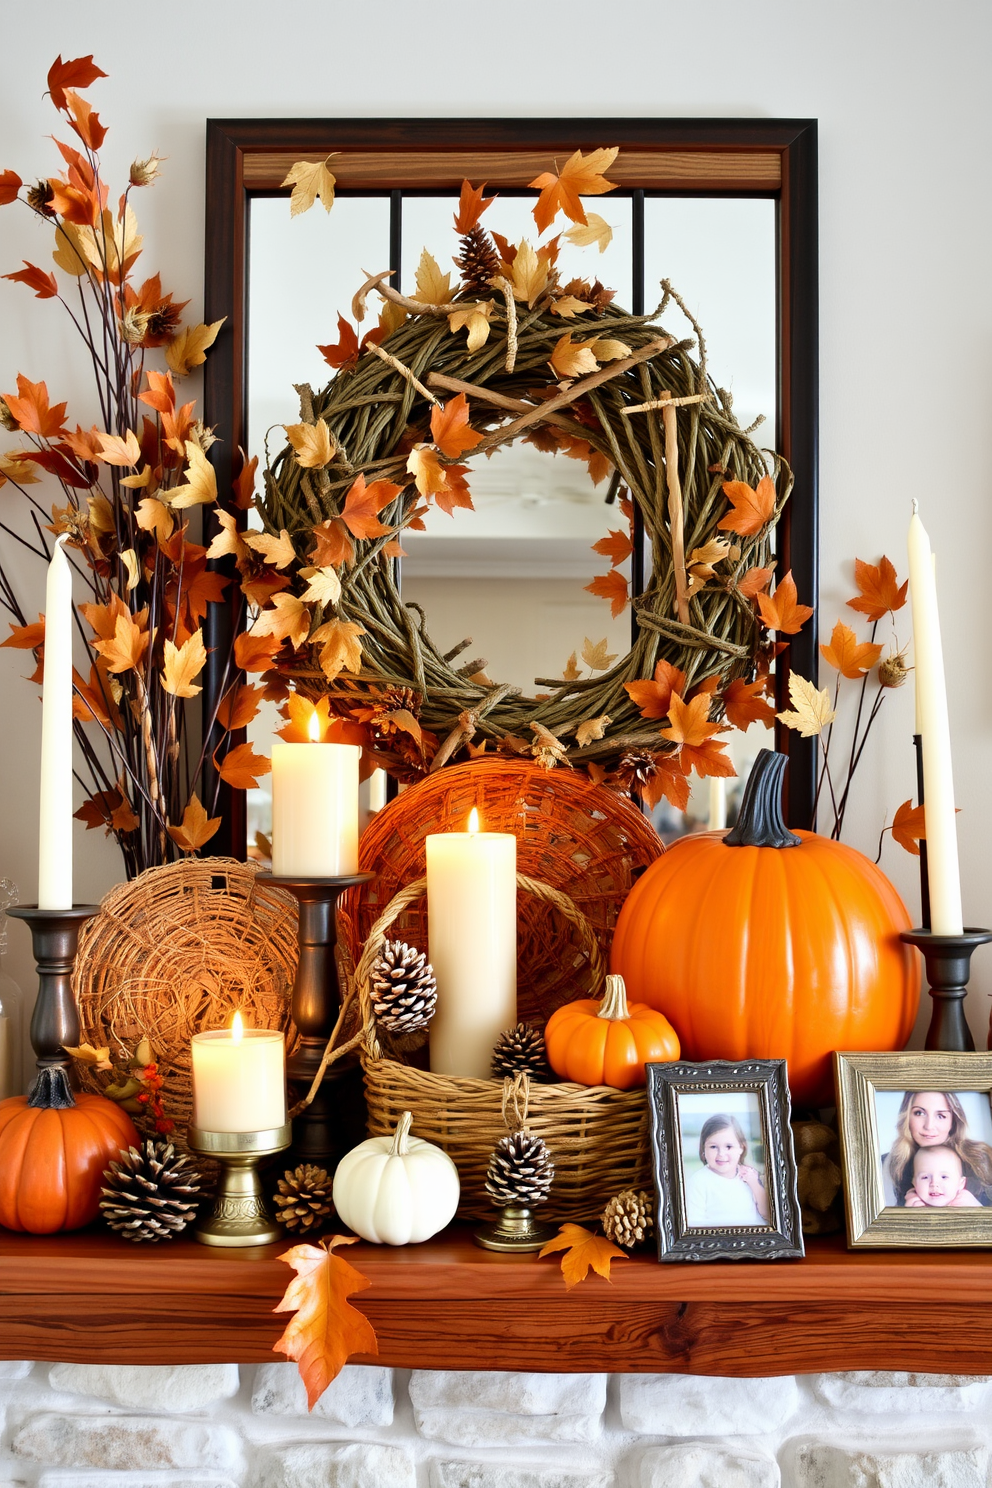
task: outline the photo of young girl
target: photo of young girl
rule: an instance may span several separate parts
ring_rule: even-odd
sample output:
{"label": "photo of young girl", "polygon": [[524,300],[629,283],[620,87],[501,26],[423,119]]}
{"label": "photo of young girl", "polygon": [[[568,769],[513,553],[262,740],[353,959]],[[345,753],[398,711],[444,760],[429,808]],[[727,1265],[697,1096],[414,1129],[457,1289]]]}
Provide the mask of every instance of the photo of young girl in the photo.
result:
{"label": "photo of young girl", "polygon": [[[886,1207],[992,1207],[992,1111],[988,1095],[980,1092],[875,1091],[875,1102],[880,1151],[879,1158]],[[932,1162],[918,1168],[917,1160],[923,1152],[941,1158],[944,1171],[937,1193],[950,1184],[956,1192],[950,1197],[927,1198],[924,1180],[934,1176]],[[960,1165],[960,1183],[953,1174]]]}
{"label": "photo of young girl", "polygon": [[[769,1226],[769,1205],[758,1099],[752,1092],[731,1092],[715,1097],[712,1093],[680,1094],[678,1105],[682,1146],[682,1164],[685,1186],[687,1228],[764,1227]],[[720,1100],[722,1109],[714,1110],[715,1101]]]}

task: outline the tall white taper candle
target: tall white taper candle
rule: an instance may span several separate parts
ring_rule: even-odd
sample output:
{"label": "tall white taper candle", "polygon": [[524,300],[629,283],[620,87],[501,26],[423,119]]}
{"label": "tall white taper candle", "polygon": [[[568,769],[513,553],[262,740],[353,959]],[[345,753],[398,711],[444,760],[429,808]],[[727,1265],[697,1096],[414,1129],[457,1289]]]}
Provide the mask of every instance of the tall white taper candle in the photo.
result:
{"label": "tall white taper candle", "polygon": [[57,540],[47,575],[44,652],[40,790],[38,908],[50,910],[65,910],[73,906],[72,867],[72,759],[73,737],[72,708],[72,608],[71,569],[63,549],[66,539],[64,535]]}

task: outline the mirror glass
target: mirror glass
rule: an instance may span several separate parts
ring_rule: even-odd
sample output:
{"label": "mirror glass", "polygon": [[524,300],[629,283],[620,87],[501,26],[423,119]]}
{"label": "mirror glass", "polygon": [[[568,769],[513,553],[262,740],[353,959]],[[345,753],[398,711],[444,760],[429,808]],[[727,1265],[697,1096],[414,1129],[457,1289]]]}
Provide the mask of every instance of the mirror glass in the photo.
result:
{"label": "mirror glass", "polygon": [[[430,631],[443,650],[472,637],[466,659],[478,659],[490,677],[533,693],[561,675],[572,652],[605,639],[608,654],[623,654],[630,645],[630,611],[613,619],[608,602],[589,593],[585,586],[610,563],[592,548],[611,531],[628,531],[626,518],[610,494],[608,474],[595,483],[585,463],[521,441],[471,463],[469,479],[475,510],[430,511],[425,532],[403,535],[402,595],[424,606]],[[776,316],[775,201],[756,197],[646,196],[643,205],[643,282],[634,282],[639,256],[632,198],[616,193],[584,203],[614,229],[605,253],[562,241],[559,262],[561,277],[600,278],[626,309],[641,301],[648,312],[661,300],[660,280],[668,277],[705,331],[710,375],[734,395],[734,413],[745,428],[761,414],[767,419],[755,442],[774,444],[776,424]],[[261,466],[283,446],[282,425],[300,417],[294,382],[323,387],[331,373],[316,346],[337,341],[338,313],[351,320],[351,299],[365,276],[389,265],[392,207],[388,195],[338,195],[329,215],[318,208],[291,219],[287,196],[252,198],[250,209],[248,368],[248,447]],[[458,243],[451,224],[457,196],[403,196],[399,288],[410,294],[424,246],[447,272]],[[719,790],[693,777],[693,794],[685,816],[662,803],[654,814],[658,830],[669,840],[720,815]],[[502,195],[481,220],[511,241],[536,240],[532,195]],[[728,735],[739,779],[727,782],[730,820],[750,761],[769,736],[764,728]],[[248,841],[269,830],[271,811],[268,789],[250,793]],[[265,753],[279,720],[272,706],[261,711],[248,732]],[[694,334],[675,305],[666,310],[665,329],[683,338]]]}

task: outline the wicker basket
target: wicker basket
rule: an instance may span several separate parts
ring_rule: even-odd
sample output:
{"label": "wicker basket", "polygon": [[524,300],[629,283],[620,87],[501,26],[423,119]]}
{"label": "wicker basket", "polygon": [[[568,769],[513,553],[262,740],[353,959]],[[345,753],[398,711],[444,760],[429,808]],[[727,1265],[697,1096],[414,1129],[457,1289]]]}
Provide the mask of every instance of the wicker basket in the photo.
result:
{"label": "wicker basket", "polygon": [[[425,840],[429,833],[463,829],[473,805],[479,808],[483,830],[515,834],[519,872],[566,894],[592,928],[604,954],[608,953],[619,910],[638,872],[652,863],[665,849],[651,825],[629,799],[606,787],[593,784],[587,774],[559,768],[549,773],[532,761],[483,757],[466,765],[448,766],[403,792],[375,817],[361,838],[361,867],[375,872],[375,881],[341,898],[340,937],[355,964],[377,918],[405,886],[426,873]],[[522,1019],[543,1023],[557,1007],[577,996],[587,960],[582,932],[538,895],[521,896],[518,905],[518,1011]],[[408,902],[398,918],[394,934],[422,951],[427,949],[426,897]]]}
{"label": "wicker basket", "polygon": [[[355,974],[364,1035],[363,1059],[370,1135],[391,1134],[404,1110],[412,1112],[414,1134],[441,1147],[455,1161],[462,1185],[458,1217],[474,1221],[491,1215],[493,1206],[484,1185],[492,1151],[505,1132],[524,1125],[548,1144],[555,1164],[555,1178],[549,1202],[550,1213],[560,1222],[598,1218],[608,1199],[625,1188],[642,1188],[650,1183],[649,1119],[645,1092],[563,1083],[537,1083],[525,1075],[503,1081],[443,1076],[408,1066],[393,1056],[387,1038],[375,1025],[370,996],[372,968],[393,923],[426,893],[426,880],[420,879],[395,896],[372,927]],[[603,955],[589,921],[566,895],[525,875],[518,875],[518,887],[526,891],[521,902],[532,900],[569,925],[579,940],[590,988],[573,986],[571,996],[600,994],[605,975]]]}

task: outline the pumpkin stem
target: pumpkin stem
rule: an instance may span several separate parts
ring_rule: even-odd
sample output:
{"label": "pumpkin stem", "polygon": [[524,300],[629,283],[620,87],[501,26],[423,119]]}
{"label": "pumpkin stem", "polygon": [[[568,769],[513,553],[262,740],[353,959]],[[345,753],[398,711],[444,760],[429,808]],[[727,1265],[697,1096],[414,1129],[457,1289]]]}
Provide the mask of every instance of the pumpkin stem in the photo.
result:
{"label": "pumpkin stem", "polygon": [[73,1107],[76,1103],[69,1085],[66,1070],[60,1066],[48,1066],[40,1068],[31,1088],[27,1103],[30,1107],[44,1109],[65,1109]]}
{"label": "pumpkin stem", "polygon": [[790,832],[785,823],[782,811],[782,789],[784,772],[788,761],[784,754],[762,749],[757,755],[746,785],[736,825],[722,840],[723,845],[732,847],[745,846],[783,848],[801,845],[801,838]]}
{"label": "pumpkin stem", "polygon": [[409,1110],[401,1115],[396,1127],[390,1155],[403,1157],[407,1155],[408,1149],[408,1137],[412,1123],[412,1114]]}
{"label": "pumpkin stem", "polygon": [[619,1020],[626,1019],[629,1013],[625,986],[623,976],[616,974],[609,974],[606,978],[604,995],[601,1001],[597,1016],[611,1020]]}

